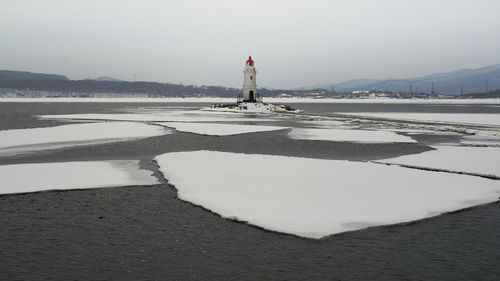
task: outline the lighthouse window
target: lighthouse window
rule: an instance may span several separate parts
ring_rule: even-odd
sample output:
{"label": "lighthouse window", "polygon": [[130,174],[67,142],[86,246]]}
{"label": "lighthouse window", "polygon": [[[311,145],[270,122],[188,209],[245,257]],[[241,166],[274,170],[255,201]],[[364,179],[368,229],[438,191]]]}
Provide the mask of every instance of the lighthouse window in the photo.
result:
{"label": "lighthouse window", "polygon": [[253,76],[250,76],[250,79],[253,80]]}

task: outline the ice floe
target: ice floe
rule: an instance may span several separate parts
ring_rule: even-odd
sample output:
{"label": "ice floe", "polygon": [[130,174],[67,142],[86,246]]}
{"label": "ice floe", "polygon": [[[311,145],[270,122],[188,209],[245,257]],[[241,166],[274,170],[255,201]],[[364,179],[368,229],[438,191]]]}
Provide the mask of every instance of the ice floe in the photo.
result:
{"label": "ice floe", "polygon": [[365,162],[356,162],[336,160],[323,160],[291,157],[260,155],[249,155],[223,152],[203,151],[167,153],[156,158],[162,172],[167,180],[177,188],[179,198],[210,210],[226,218],[236,219],[267,229],[312,238],[319,238],[332,234],[371,226],[397,223],[416,220],[446,212],[496,200],[500,192],[500,186],[497,181],[471,176],[425,171]]}
{"label": "ice floe", "polygon": [[311,126],[317,128],[326,128],[324,129],[333,128],[345,128],[348,124],[348,123],[344,121],[332,120],[327,120],[321,119],[323,120],[313,120],[299,121],[298,123],[304,124],[308,126]]}
{"label": "ice floe", "polygon": [[290,138],[295,139],[320,140],[331,141],[344,141],[349,142],[372,143],[406,142],[417,142],[409,137],[397,134],[393,132],[381,131],[346,129],[329,129],[307,128],[294,128],[288,135]]}
{"label": "ice floe", "polygon": [[373,112],[361,112],[357,113],[350,113],[345,115],[365,116],[381,118],[401,120],[429,121],[434,122],[456,123],[469,124],[492,125],[496,126],[500,126],[500,114],[484,114],[462,113],[410,113],[406,112],[402,113],[397,113],[391,112],[387,113]]}
{"label": "ice floe", "polygon": [[469,130],[468,133],[472,133],[472,135],[467,135],[462,137],[460,142],[463,144],[475,145],[479,145],[494,146],[500,147],[500,131],[488,131],[484,130],[480,131],[473,131]]}
{"label": "ice floe", "polygon": [[270,121],[270,119],[257,118],[249,117],[243,114],[238,114],[226,112],[216,112],[219,114],[214,114],[213,112],[203,111],[196,111],[190,112],[184,111],[180,112],[176,111],[171,111],[167,113],[139,114],[128,113],[106,114],[77,114],[55,115],[43,115],[38,117],[45,119],[58,119],[81,120],[98,120],[121,121],[131,121],[154,122],[225,122]]}
{"label": "ice floe", "polygon": [[0,154],[13,153],[21,151],[63,147],[76,145],[109,142],[120,140],[125,140],[162,135],[170,133],[171,131],[160,126],[146,124],[133,122],[103,122],[97,123],[73,124],[41,128],[6,130],[0,131]]}
{"label": "ice floe", "polygon": [[435,146],[435,150],[428,151],[418,154],[402,156],[396,158],[386,159],[380,162],[395,164],[436,169],[453,171],[454,172],[462,172],[474,174],[489,175],[500,177],[500,148],[496,147],[475,147],[453,146]]}
{"label": "ice floe", "polygon": [[81,189],[106,187],[138,185],[148,185],[157,184],[158,180],[153,176],[151,171],[140,169],[138,160],[115,160],[111,161],[68,162],[6,165],[0,166],[0,194],[20,193],[33,192],[47,190],[58,190]]}
{"label": "ice floe", "polygon": [[287,127],[270,126],[248,125],[231,124],[209,123],[183,123],[165,122],[157,123],[157,124],[171,128],[178,130],[176,131],[189,132],[198,134],[209,135],[222,136],[240,134],[258,132],[270,131],[287,129]]}

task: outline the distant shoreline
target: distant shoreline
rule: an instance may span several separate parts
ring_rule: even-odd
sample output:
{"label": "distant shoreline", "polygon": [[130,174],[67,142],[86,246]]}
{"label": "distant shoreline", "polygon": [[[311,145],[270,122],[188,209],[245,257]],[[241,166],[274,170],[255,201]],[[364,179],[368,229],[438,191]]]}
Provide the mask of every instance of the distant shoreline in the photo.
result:
{"label": "distant shoreline", "polygon": [[[361,99],[356,99],[306,98],[265,98],[264,96],[263,101],[269,103],[355,103],[374,103],[417,104],[500,104],[500,98],[452,99],[399,99],[383,98]],[[110,103],[114,102],[121,103],[234,103],[237,98],[224,98],[202,97],[198,98],[194,97],[184,98],[105,98],[70,98],[63,97],[59,98],[0,98],[0,102],[81,102]]]}

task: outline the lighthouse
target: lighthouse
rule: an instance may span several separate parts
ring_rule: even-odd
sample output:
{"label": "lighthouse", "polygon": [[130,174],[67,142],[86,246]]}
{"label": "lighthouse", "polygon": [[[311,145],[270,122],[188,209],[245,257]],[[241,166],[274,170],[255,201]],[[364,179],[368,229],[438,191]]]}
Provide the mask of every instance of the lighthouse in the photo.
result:
{"label": "lighthouse", "polygon": [[258,112],[262,113],[273,112],[278,112],[295,111],[287,105],[276,105],[263,102],[261,95],[257,94],[256,77],[256,70],[251,56],[249,56],[245,63],[243,88],[241,93],[237,95],[237,103],[223,104],[213,104],[211,108],[218,111],[243,112]]}
{"label": "lighthouse", "polygon": [[244,78],[243,89],[242,102],[253,102],[260,101],[260,97],[257,95],[256,76],[256,70],[251,56],[249,56],[244,69]]}

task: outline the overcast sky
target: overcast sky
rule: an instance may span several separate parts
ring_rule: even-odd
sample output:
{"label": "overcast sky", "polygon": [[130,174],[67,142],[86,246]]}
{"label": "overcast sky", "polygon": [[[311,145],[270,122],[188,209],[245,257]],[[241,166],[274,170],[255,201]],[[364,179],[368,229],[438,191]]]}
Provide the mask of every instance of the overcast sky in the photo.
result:
{"label": "overcast sky", "polygon": [[249,54],[253,56],[258,73],[257,81],[259,86],[286,88],[364,78],[401,78],[455,70],[462,68],[475,68],[500,63],[500,0],[494,0],[289,0],[197,0],[162,1],[86,0],[79,1],[61,0],[0,0],[0,69],[21,70],[37,72],[63,74],[72,79],[79,79],[110,76],[126,80],[140,80],[202,85],[218,85],[241,87],[244,63]]}

